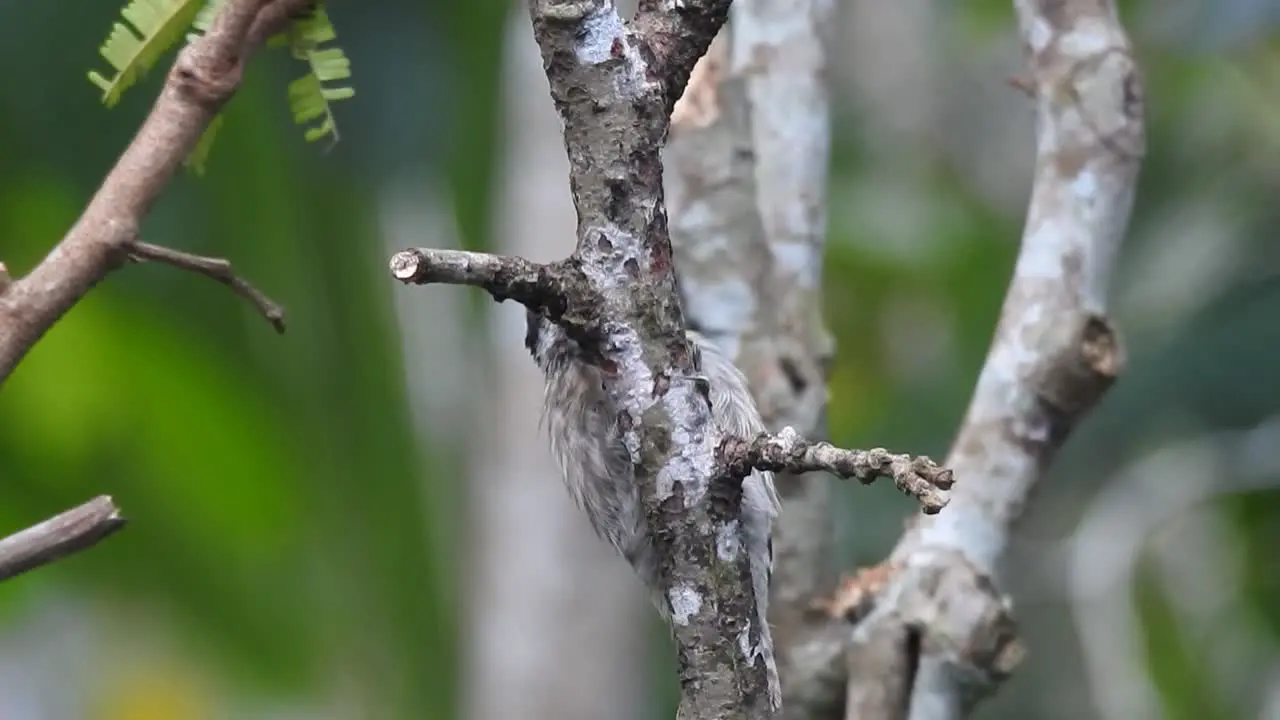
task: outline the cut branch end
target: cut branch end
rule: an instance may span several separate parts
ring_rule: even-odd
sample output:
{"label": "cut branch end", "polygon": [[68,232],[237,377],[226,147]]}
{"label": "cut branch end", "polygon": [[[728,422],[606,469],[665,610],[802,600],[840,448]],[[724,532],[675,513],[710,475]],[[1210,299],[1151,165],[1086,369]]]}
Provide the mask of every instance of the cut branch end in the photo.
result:
{"label": "cut branch end", "polygon": [[31,527],[0,540],[0,581],[6,580],[90,547],[124,527],[126,521],[110,496],[103,495]]}
{"label": "cut branch end", "polygon": [[585,302],[579,297],[571,297],[569,278],[571,267],[568,263],[539,264],[520,257],[446,249],[414,248],[396,253],[388,263],[392,276],[403,283],[420,285],[437,284],[467,285],[484,289],[497,301],[513,300],[537,312],[545,312],[554,317],[560,316],[568,304]]}

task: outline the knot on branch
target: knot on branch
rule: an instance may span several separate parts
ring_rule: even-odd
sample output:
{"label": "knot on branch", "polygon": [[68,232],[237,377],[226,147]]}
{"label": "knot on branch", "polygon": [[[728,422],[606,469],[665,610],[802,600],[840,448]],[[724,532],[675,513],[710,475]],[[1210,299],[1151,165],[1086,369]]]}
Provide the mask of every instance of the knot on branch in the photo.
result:
{"label": "knot on branch", "polygon": [[883,668],[917,666],[924,658],[944,664],[960,690],[961,705],[966,711],[1012,673],[1026,655],[1008,596],[1001,593],[989,575],[974,565],[961,553],[948,549],[930,549],[886,566],[866,578],[874,609],[856,624],[850,649],[851,666],[863,671],[852,674],[848,697],[851,716],[878,716],[886,701],[883,688],[894,684],[896,692],[889,705],[901,708],[913,694],[914,672],[907,673],[910,683],[885,674]]}
{"label": "knot on branch", "polygon": [[1053,332],[1061,334],[1051,344],[1060,348],[1034,380],[1038,398],[1067,423],[1072,423],[1097,403],[1123,371],[1126,355],[1121,336],[1107,318],[1094,314],[1086,314],[1073,322],[1064,324]]}
{"label": "knot on branch", "polygon": [[313,12],[317,0],[245,0],[237,3],[225,3],[206,32],[181,51],[171,71],[170,80],[174,88],[186,98],[209,111],[215,111],[228,101],[239,86],[247,57],[272,37],[288,29],[290,23]]}
{"label": "knot on branch", "polygon": [[943,492],[953,487],[953,476],[950,470],[939,466],[926,456],[914,456],[892,453],[882,448],[866,450],[848,450],[836,447],[826,442],[812,442],[803,438],[790,426],[775,434],[762,434],[752,440],[729,438],[723,441],[716,452],[722,475],[741,479],[755,470],[762,470],[795,474],[818,471],[828,472],[844,479],[855,478],[864,484],[869,484],[879,478],[891,478],[900,490],[918,500],[925,514],[935,514],[945,507],[947,500]]}

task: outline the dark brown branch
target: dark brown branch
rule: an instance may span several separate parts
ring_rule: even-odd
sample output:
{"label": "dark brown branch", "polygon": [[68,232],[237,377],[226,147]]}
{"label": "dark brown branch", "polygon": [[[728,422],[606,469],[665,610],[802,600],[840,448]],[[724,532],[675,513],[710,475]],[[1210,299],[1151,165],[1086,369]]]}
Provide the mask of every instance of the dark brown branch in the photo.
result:
{"label": "dark brown branch", "polygon": [[723,440],[718,450],[718,458],[723,474],[733,477],[746,477],[753,469],[794,474],[825,471],[845,479],[854,478],[867,485],[882,477],[891,478],[900,490],[920,501],[925,514],[937,514],[948,502],[942,491],[949,490],[954,483],[951,470],[939,466],[928,457],[893,454],[882,448],[867,450],[849,450],[836,447],[826,442],[812,442],[804,439],[790,426],[775,434],[763,434],[752,440],[729,438]]}
{"label": "dark brown branch", "polygon": [[111,497],[104,495],[0,540],[0,581],[6,580],[74,553],[91,547],[125,526],[126,522]]}
{"label": "dark brown branch", "polygon": [[257,309],[280,334],[286,330],[283,308],[254,286],[234,273],[230,262],[225,259],[196,255],[148,243],[137,241],[130,245],[129,252],[130,258],[138,262],[147,261],[160,263],[205,276],[227,286],[253,304]]}
{"label": "dark brown branch", "polygon": [[390,267],[393,277],[406,284],[444,284],[467,285],[484,289],[497,301],[513,300],[533,310],[548,310],[551,316],[557,318],[563,313],[567,289],[573,270],[568,263],[539,264],[520,257],[444,249],[413,248],[399,252],[391,258]]}
{"label": "dark brown branch", "polygon": [[26,276],[11,283],[0,295],[0,382],[6,379],[34,344],[93,286],[126,261],[131,245],[138,240],[140,225],[215,115],[239,87],[245,60],[266,38],[284,29],[290,18],[312,6],[313,0],[227,0],[207,33],[181,49],[152,111],[75,224],[49,255]]}
{"label": "dark brown branch", "polygon": [[711,42],[727,19],[732,0],[640,0],[633,25],[640,30],[654,58],[650,66],[656,77],[663,79],[667,104],[664,110],[668,116],[683,93],[697,61],[705,55]]}

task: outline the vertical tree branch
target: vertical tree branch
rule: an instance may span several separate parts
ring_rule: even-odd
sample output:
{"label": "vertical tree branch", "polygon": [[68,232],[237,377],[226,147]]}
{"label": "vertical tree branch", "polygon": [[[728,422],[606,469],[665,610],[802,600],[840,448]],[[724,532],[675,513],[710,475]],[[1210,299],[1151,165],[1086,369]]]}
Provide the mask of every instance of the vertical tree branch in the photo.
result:
{"label": "vertical tree branch", "polygon": [[[487,411],[476,428],[470,508],[471,587],[466,641],[470,657],[465,680],[465,720],[563,720],[574,718],[637,720],[646,716],[649,679],[646,646],[648,600],[630,568],[607,543],[600,542],[566,491],[543,434],[536,430],[543,394],[543,378],[518,339],[524,334],[525,310],[504,304],[490,309],[490,346],[494,374],[487,385]],[[555,111],[547,101],[546,82],[522,6],[520,14],[510,18],[506,46],[504,155],[500,199],[495,203],[498,243],[504,250],[532,258],[562,257],[571,246],[576,219],[566,181],[568,169]],[[556,648],[554,662],[548,662],[548,648]]]}
{"label": "vertical tree branch", "polygon": [[[821,321],[820,285],[826,225],[826,194],[830,141],[830,117],[826,69],[827,29],[831,24],[835,4],[826,0],[736,0],[725,28],[699,63],[672,117],[672,134],[666,154],[668,203],[685,307],[691,323],[728,351],[747,375],[765,422],[773,432],[789,425],[812,437],[826,434],[822,422],[827,398],[827,369],[834,344]],[[820,473],[777,475],[776,482],[785,507],[774,532],[775,569],[770,607],[787,717],[801,718],[843,700],[843,682],[831,682],[832,667],[842,664],[842,635],[829,639],[819,630],[826,620],[806,611],[812,596],[829,579],[832,536],[831,477]]]}
{"label": "vertical tree branch", "polygon": [[922,499],[933,513],[941,507],[952,476],[927,459],[895,455],[879,449],[857,453],[803,440],[792,428],[754,438],[733,437],[712,424],[706,380],[698,377],[679,301],[663,197],[663,169],[660,155],[675,100],[682,92],[695,58],[702,56],[728,10],[728,0],[643,1],[634,23],[624,23],[609,0],[530,0],[530,14],[562,129],[570,167],[570,186],[578,218],[577,246],[567,261],[538,265],[519,258],[411,249],[392,257],[392,275],[406,283],[442,282],[483,287],[498,300],[515,299],[557,324],[598,369],[632,465],[676,646],[682,690],[679,718],[695,719],[772,717],[775,697],[769,685],[767,630],[758,623],[741,513],[741,478],[754,469],[794,472],[823,469],[867,482],[883,475]]}
{"label": "vertical tree branch", "polygon": [[[896,573],[871,615],[857,627],[852,657],[900,657],[909,651],[886,627],[917,627],[923,632],[916,681],[909,691],[909,715],[913,720],[958,717],[1010,672],[1020,656],[1008,604],[992,582],[993,572],[1027,500],[1072,428],[1097,402],[1121,370],[1124,351],[1107,315],[1106,297],[1112,264],[1127,226],[1145,143],[1141,77],[1113,3],[1096,0],[1015,0],[1037,111],[1037,154],[1035,180],[1022,246],[989,354],[948,461],[959,480],[947,510],[935,517],[921,517],[901,540],[890,559]],[[892,679],[871,672],[850,678],[848,718],[899,718],[900,699],[885,699],[880,691]]]}
{"label": "vertical tree branch", "polygon": [[690,380],[694,367],[676,292],[672,254],[663,199],[661,151],[673,106],[692,68],[724,21],[729,0],[692,0],[676,4],[645,0],[633,25],[624,23],[610,0],[530,0],[530,13],[556,108],[561,117],[579,226],[575,257],[604,317],[598,346],[611,381],[605,389],[623,416],[646,517],[659,559],[659,578],[669,601],[680,666],[682,718],[763,718],[771,715],[764,662],[759,650],[760,630],[752,621],[754,604],[746,553],[717,551],[717,536],[738,538],[741,493],[726,483],[713,485],[715,435],[706,398]]}

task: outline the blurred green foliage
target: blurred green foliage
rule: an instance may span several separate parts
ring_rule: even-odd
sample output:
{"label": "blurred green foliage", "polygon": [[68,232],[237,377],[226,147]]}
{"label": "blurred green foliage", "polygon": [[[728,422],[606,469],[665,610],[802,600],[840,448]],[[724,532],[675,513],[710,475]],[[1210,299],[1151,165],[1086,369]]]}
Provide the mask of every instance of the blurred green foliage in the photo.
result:
{"label": "blurred green foliage", "polygon": [[[147,613],[246,695],[314,698],[355,693],[373,718],[456,718],[458,585],[429,518],[451,510],[460,465],[451,448],[421,443],[413,434],[376,210],[380,191],[405,177],[428,176],[448,187],[465,247],[485,248],[490,241],[494,169],[500,155],[498,80],[507,4],[492,0],[450,3],[376,3],[338,3],[330,13],[361,76],[361,97],[339,109],[347,141],[323,157],[299,139],[278,87],[293,69],[273,57],[254,61],[202,179],[179,177],[143,229],[148,241],[233,259],[240,271],[287,307],[290,331],[280,338],[249,307],[214,283],[150,265],[125,268],[91,293],[40,343],[0,392],[0,528],[19,528],[101,492],[112,493],[134,521],[128,530],[91,552],[0,587],[0,620],[22,617],[62,587],[101,606]],[[1280,407],[1279,289],[1274,284],[1277,162],[1279,56],[1265,40],[1209,54],[1137,31],[1147,77],[1151,148],[1117,284],[1150,280],[1147,264],[1187,208],[1204,202],[1231,219],[1239,262],[1176,318],[1122,314],[1132,360],[1127,375],[1071,441],[1040,500],[1068,517],[1122,462],[1149,446],[1165,417],[1192,418],[1192,431],[1254,424]],[[971,168],[953,166],[940,151],[896,170],[861,132],[837,131],[832,190],[873,203],[885,174],[904,177],[921,239],[915,251],[858,213],[833,214],[826,277],[827,317],[840,342],[829,415],[834,441],[851,446],[883,445],[943,456],[983,360],[1014,258],[1022,214],[992,206],[970,187]],[[10,75],[0,106],[0,256],[17,275],[34,265],[69,226],[150,105],[158,72],[108,114],[82,79],[115,9],[109,4],[66,15],[47,4],[0,4],[0,63],[36,69]],[[1229,717],[1156,584],[1143,581],[1141,594],[1148,653],[1170,717]],[[1240,534],[1258,626],[1280,640],[1280,568],[1269,549],[1280,536],[1275,493],[1219,503]],[[886,488],[849,488],[849,561],[876,562],[895,538],[908,503]],[[955,45],[1011,35],[1008,2],[983,1],[946,8]],[[924,366],[906,373],[884,330],[895,312],[916,319],[925,340],[945,338]],[[1034,650],[1028,673],[983,712],[988,717],[1051,717],[1037,702],[1038,664],[1055,662]],[[837,126],[857,129],[866,118],[842,106]],[[169,710],[152,717],[203,717],[202,710]],[[478,318],[488,302],[474,294],[469,312]],[[148,717],[144,712],[104,711],[102,717]],[[1126,14],[1140,19],[1147,4],[1127,3]]]}

